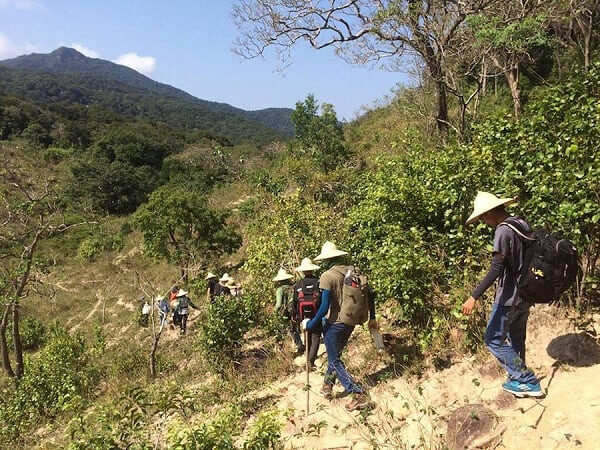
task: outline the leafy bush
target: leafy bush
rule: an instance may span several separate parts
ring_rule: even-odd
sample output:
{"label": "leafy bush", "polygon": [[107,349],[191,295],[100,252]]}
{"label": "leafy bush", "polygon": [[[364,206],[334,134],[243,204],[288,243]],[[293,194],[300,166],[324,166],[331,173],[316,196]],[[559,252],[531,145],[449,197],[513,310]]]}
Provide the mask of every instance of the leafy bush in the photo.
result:
{"label": "leafy bush", "polygon": [[[19,322],[19,328],[21,340],[21,343],[23,350],[35,350],[43,345],[47,338],[47,331],[42,322],[32,317],[24,317]],[[12,333],[6,333],[7,344],[10,348],[13,344],[12,337]],[[7,327],[8,330],[12,329],[10,324]]]}
{"label": "leafy bush", "polygon": [[250,428],[249,432],[243,447],[246,450],[280,449],[284,448],[281,439],[282,424],[278,419],[278,411],[273,412],[267,412],[260,414]]}
{"label": "leafy bush", "polygon": [[218,371],[224,371],[239,355],[245,333],[251,328],[253,318],[245,300],[227,296],[218,296],[209,306],[205,316],[200,324],[200,332],[197,342],[208,365]]}
{"label": "leafy bush", "polygon": [[198,427],[190,427],[180,423],[174,424],[169,430],[167,439],[168,447],[177,450],[210,450],[214,449],[233,450],[237,448],[234,443],[235,437],[239,435],[241,430],[241,424],[242,412],[236,404],[219,412],[214,420],[205,422]]}
{"label": "leafy bush", "polygon": [[149,424],[149,419],[155,411],[153,403],[147,391],[139,387],[133,387],[126,390],[114,403],[107,407],[101,407],[96,410],[92,410],[84,416],[75,417],[68,426],[71,441],[69,448],[74,450],[116,448],[126,448],[142,450],[155,448],[151,442]]}
{"label": "leafy bush", "polygon": [[100,253],[107,251],[117,251],[122,249],[124,244],[124,238],[122,233],[111,235],[106,235],[102,234],[98,235],[94,235],[84,239],[80,244],[77,253],[78,259],[84,262],[89,262],[94,260]]}
{"label": "leafy bush", "polygon": [[57,163],[68,158],[72,155],[72,150],[59,147],[49,147],[44,151],[43,156],[46,161],[54,163]]}
{"label": "leafy bush", "polygon": [[70,407],[79,403],[81,399],[90,393],[98,378],[96,372],[89,362],[83,338],[79,335],[70,335],[64,328],[57,326],[53,330],[47,343],[38,356],[26,361],[25,373],[16,389],[6,389],[1,392],[0,411],[0,423],[4,424],[0,429],[0,439],[5,442],[18,440],[23,435],[42,418],[51,418]]}

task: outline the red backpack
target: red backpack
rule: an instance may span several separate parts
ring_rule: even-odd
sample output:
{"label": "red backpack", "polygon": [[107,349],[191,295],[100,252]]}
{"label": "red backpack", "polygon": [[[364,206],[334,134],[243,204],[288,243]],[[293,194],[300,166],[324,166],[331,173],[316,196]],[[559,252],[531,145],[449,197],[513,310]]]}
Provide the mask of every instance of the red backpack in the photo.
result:
{"label": "red backpack", "polygon": [[317,279],[308,279],[304,278],[298,282],[295,288],[297,293],[298,303],[297,308],[300,321],[304,320],[305,318],[310,319],[315,316],[320,305],[320,301],[321,295]]}

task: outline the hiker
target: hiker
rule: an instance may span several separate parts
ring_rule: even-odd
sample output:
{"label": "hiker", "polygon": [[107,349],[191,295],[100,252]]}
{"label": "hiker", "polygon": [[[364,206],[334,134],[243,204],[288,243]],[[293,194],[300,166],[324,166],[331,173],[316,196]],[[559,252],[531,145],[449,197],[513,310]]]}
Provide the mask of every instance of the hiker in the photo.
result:
{"label": "hiker", "polygon": [[226,286],[230,291],[231,296],[235,297],[239,297],[241,294],[240,290],[240,286],[235,282],[234,278],[229,278],[231,279],[227,282]]}
{"label": "hiker", "polygon": [[188,294],[185,290],[181,289],[177,294],[178,301],[177,312],[180,318],[180,328],[181,334],[185,334],[186,330],[187,322],[189,314],[189,308],[191,307],[197,310],[198,309],[191,301],[187,295]]}
{"label": "hiker", "polygon": [[144,302],[143,303],[141,310],[140,320],[140,324],[143,328],[148,326],[149,318],[149,314],[151,310],[151,308],[147,301],[146,301],[145,297],[141,297],[140,301]]}
{"label": "hiker", "polygon": [[211,304],[214,300],[215,295],[216,297],[217,287],[218,283],[216,278],[218,277],[211,272],[209,272],[205,278],[207,281],[207,293],[206,291],[207,298],[207,302]]}
{"label": "hiker", "polygon": [[178,313],[178,305],[179,301],[177,297],[179,290],[179,286],[175,285],[171,288],[169,299],[169,303],[170,307],[173,312],[172,322],[171,329],[173,329],[181,324],[180,317]]}
{"label": "hiker", "polygon": [[497,358],[508,374],[508,379],[502,386],[504,390],[518,397],[539,397],[544,395],[536,376],[525,364],[526,327],[531,304],[520,299],[518,289],[520,275],[524,262],[524,243],[507,223],[512,222],[527,233],[531,233],[531,227],[524,219],[508,215],[505,207],[515,202],[517,198],[499,198],[488,192],[478,192],[474,202],[474,210],[466,223],[471,224],[481,219],[484,223],[495,230],[493,242],[492,259],[490,270],[463,305],[462,310],[465,315],[471,314],[477,302],[488,288],[497,280],[495,298],[484,337],[484,341],[490,352]]}
{"label": "hiker", "polygon": [[158,295],[155,299],[157,303],[157,307],[159,314],[160,325],[159,326],[161,332],[163,327],[167,322],[168,313],[170,312],[170,307],[168,302],[164,296]]}
{"label": "hiker", "polygon": [[[304,258],[301,263],[302,264],[294,269],[304,277],[293,286],[293,307],[299,318],[299,323],[306,319],[312,319],[316,314],[319,308],[321,295],[319,288],[319,280],[314,275],[314,271],[319,270],[320,266],[316,265],[308,258]],[[322,325],[319,323],[306,334],[305,344],[309,349],[308,357],[311,371],[314,370],[319,347],[322,330]]]}
{"label": "hiker", "polygon": [[228,286],[227,288],[227,282],[231,279],[228,273],[224,273],[222,277],[219,280],[219,282],[216,287],[216,292],[215,296],[231,295],[231,292]]}
{"label": "hiker", "polygon": [[281,267],[273,280],[276,284],[276,297],[275,312],[290,322],[288,330],[292,337],[298,353],[301,354],[305,351],[305,347],[300,336],[298,317],[293,308],[293,298],[292,283],[293,275],[289,274]]}
{"label": "hiker", "polygon": [[[315,316],[310,320],[304,319],[302,323],[302,329],[311,331],[316,330],[319,324],[323,324],[324,343],[327,351],[328,365],[321,393],[328,399],[332,398],[333,386],[337,377],[347,393],[352,394],[352,398],[345,407],[349,411],[363,409],[369,406],[370,402],[364,389],[356,383],[348,372],[341,358],[342,353],[356,325],[368,320],[368,328],[378,329],[378,325],[375,316],[375,296],[372,290],[367,291],[366,278],[357,275],[355,267],[346,263],[348,253],[338,249],[334,243],[327,241],[322,247],[321,253],[313,260],[320,261],[323,268],[328,269],[320,276],[319,285],[321,292],[321,304]],[[354,293],[355,297],[347,301],[349,293]],[[360,297],[361,302],[353,301]],[[360,294],[356,294],[356,290],[360,290]]]}

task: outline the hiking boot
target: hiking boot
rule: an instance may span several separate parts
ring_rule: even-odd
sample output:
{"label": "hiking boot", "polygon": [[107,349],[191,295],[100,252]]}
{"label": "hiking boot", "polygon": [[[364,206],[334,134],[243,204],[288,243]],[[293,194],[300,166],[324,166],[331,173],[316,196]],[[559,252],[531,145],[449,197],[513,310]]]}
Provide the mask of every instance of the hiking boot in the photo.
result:
{"label": "hiking boot", "polygon": [[515,380],[510,380],[503,383],[502,388],[506,391],[514,395],[519,398],[534,397],[541,397],[545,395],[545,394],[541,388],[539,383],[521,383]]}
{"label": "hiking boot", "polygon": [[324,398],[328,400],[332,400],[333,398],[333,386],[329,384],[323,384],[322,389],[321,387],[320,392],[324,397]]}
{"label": "hiking boot", "polygon": [[351,401],[345,405],[345,409],[349,412],[365,409],[370,406],[370,401],[366,394],[362,393],[354,393],[352,397]]}

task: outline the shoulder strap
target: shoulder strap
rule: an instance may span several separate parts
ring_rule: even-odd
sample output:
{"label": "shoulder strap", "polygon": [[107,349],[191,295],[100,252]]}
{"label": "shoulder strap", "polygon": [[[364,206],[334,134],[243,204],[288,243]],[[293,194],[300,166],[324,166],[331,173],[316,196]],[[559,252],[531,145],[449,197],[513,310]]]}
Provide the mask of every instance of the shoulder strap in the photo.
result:
{"label": "shoulder strap", "polygon": [[537,239],[528,236],[524,234],[521,230],[518,229],[518,227],[506,221],[505,221],[501,223],[500,222],[499,226],[504,225],[508,226],[511,229],[520,237],[525,240],[530,241],[534,241]]}

